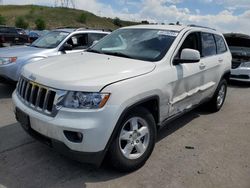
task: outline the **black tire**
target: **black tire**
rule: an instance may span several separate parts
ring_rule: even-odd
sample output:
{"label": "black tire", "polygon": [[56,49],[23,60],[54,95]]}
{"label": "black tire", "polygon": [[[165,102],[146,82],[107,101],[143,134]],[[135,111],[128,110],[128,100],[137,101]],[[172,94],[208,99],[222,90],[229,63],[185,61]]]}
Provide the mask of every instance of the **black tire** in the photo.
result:
{"label": "black tire", "polygon": [[[219,84],[212,98],[206,105],[207,107],[208,105],[208,110],[211,112],[215,112],[219,111],[222,107],[225,101],[226,96],[227,92],[227,81],[224,79],[222,79]],[[220,95],[220,91],[221,91],[224,86],[224,94],[221,102],[219,104],[218,97]]]}
{"label": "black tire", "polygon": [[[144,165],[147,160],[150,156],[154,148],[156,140],[156,124],[154,119],[151,113],[147,110],[145,108],[139,107],[140,108],[136,108],[126,115],[119,126],[117,133],[109,149],[109,154],[108,152],[109,159],[113,167],[118,170],[122,172],[128,172],[136,170]],[[143,121],[146,126],[145,121],[147,124],[148,129],[147,143],[148,143],[146,148],[145,151],[140,154],[139,154],[138,158],[132,159],[127,158],[123,152],[122,151],[122,144],[123,140],[121,141],[122,130],[123,130],[128,126],[132,127],[132,125],[133,124],[129,122],[134,118],[140,118],[137,120],[143,120]],[[132,146],[130,147],[134,147],[129,155],[134,155],[133,150],[136,154],[137,152],[136,146]],[[127,141],[124,141],[126,146],[124,148],[131,143],[131,140]],[[143,139],[145,140],[142,141],[140,140],[140,144],[142,142],[146,140],[146,137],[142,138],[139,139]],[[140,122],[138,122],[138,127],[143,127],[145,127],[140,125]],[[134,139],[130,134],[131,139]],[[133,131],[134,130],[129,130],[129,132]],[[139,132],[139,128],[138,129],[138,134]],[[139,144],[139,142],[137,139],[136,142],[138,141]]]}

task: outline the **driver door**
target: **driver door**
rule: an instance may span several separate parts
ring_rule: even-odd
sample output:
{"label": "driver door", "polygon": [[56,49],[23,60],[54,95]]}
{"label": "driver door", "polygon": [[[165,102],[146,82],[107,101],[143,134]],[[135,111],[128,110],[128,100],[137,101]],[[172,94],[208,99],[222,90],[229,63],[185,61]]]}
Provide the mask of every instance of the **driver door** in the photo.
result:
{"label": "driver door", "polygon": [[[169,115],[170,117],[183,112],[191,108],[196,104],[200,103],[202,96],[200,89],[201,89],[204,82],[204,78],[203,71],[204,68],[202,59],[197,63],[184,63],[173,65],[173,71],[176,75],[177,79],[172,84],[173,91],[172,96],[170,99],[170,104]],[[174,59],[179,59],[181,54],[182,50],[187,48],[197,50],[201,52],[200,32],[194,32],[188,34],[185,38],[178,50],[176,55]]]}
{"label": "driver door", "polygon": [[67,46],[71,46],[73,48],[71,49],[67,49],[63,51],[66,53],[66,54],[80,52],[87,48],[88,46],[88,34],[78,34],[71,36],[66,42]]}

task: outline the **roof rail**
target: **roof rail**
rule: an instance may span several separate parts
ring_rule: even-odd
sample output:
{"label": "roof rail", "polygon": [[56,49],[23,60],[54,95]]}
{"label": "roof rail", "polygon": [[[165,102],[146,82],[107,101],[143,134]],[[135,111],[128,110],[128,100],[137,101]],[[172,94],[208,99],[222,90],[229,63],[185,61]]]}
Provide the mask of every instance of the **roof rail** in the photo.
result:
{"label": "roof rail", "polygon": [[204,26],[197,25],[193,24],[187,25],[190,27],[198,27],[202,28],[209,29],[216,31],[216,29]]}
{"label": "roof rail", "polygon": [[91,28],[85,27],[83,28],[79,28],[75,29],[75,31],[88,30],[89,29],[94,30],[98,30],[103,31],[112,32],[112,30],[110,29],[105,29],[95,28]]}
{"label": "roof rail", "polygon": [[55,29],[76,29],[76,27],[66,26],[64,27],[58,27]]}

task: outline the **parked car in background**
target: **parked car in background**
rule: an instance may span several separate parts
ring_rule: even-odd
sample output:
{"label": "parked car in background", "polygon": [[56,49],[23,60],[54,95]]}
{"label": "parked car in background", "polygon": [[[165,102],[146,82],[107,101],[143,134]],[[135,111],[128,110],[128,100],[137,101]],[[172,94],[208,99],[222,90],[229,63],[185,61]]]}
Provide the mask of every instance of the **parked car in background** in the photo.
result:
{"label": "parked car in background", "polygon": [[157,131],[168,122],[205,102],[206,108],[214,112],[219,111],[223,105],[227,91],[227,81],[229,77],[232,57],[224,38],[222,34],[212,29],[196,26],[164,25],[139,25],[118,29],[82,53],[70,54],[57,57],[52,57],[24,67],[16,89],[12,96],[15,107],[16,117],[26,131],[37,139],[46,143],[63,153],[71,157],[84,162],[100,165],[106,154],[108,154],[107,158],[114,167],[122,171],[130,171],[138,169],[145,163],[152,153],[157,137]]}
{"label": "parked car in background", "polygon": [[110,33],[105,31],[98,30],[84,29],[59,29],[50,32],[34,41],[31,45],[27,46],[21,46],[1,48],[0,51],[0,76],[14,81],[17,81],[20,75],[21,70],[24,65],[30,63],[46,58],[50,56],[62,55],[63,54],[79,52],[91,46],[93,42],[99,40],[103,37]]}
{"label": "parked car in background", "polygon": [[28,34],[29,38],[29,43],[32,43],[33,42],[40,37],[48,33],[50,31],[48,30],[40,30],[42,31],[38,30],[27,30],[26,33]]}
{"label": "parked car in background", "polygon": [[233,80],[243,81],[246,82],[250,82],[250,36],[248,35],[236,33],[230,33],[228,34],[224,34],[226,40],[232,54],[233,59],[232,60],[232,67],[230,79]]}
{"label": "parked car in background", "polygon": [[32,43],[33,42],[41,36],[36,32],[31,31],[31,33],[30,31],[28,35],[29,37],[29,42]]}
{"label": "parked car in background", "polygon": [[28,43],[28,36],[24,30],[20,28],[11,27],[5,26],[0,26],[0,47],[15,45],[20,45]]}

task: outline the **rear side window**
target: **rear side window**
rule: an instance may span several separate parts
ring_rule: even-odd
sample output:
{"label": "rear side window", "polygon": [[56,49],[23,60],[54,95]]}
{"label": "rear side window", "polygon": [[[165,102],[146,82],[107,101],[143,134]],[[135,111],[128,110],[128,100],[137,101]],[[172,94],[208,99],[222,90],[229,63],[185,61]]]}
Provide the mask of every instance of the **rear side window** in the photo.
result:
{"label": "rear side window", "polygon": [[0,29],[0,33],[16,33],[16,30],[13,28],[5,27],[1,27]]}
{"label": "rear side window", "polygon": [[209,56],[216,55],[216,44],[214,38],[214,36],[212,34],[208,33],[201,33],[202,49],[202,56],[205,57]]}
{"label": "rear side window", "polygon": [[214,35],[215,37],[217,48],[217,53],[219,54],[223,53],[227,51],[227,48],[225,43],[223,37],[218,35]]}
{"label": "rear side window", "polygon": [[4,27],[0,27],[0,33],[7,33],[8,31],[8,29]]}

